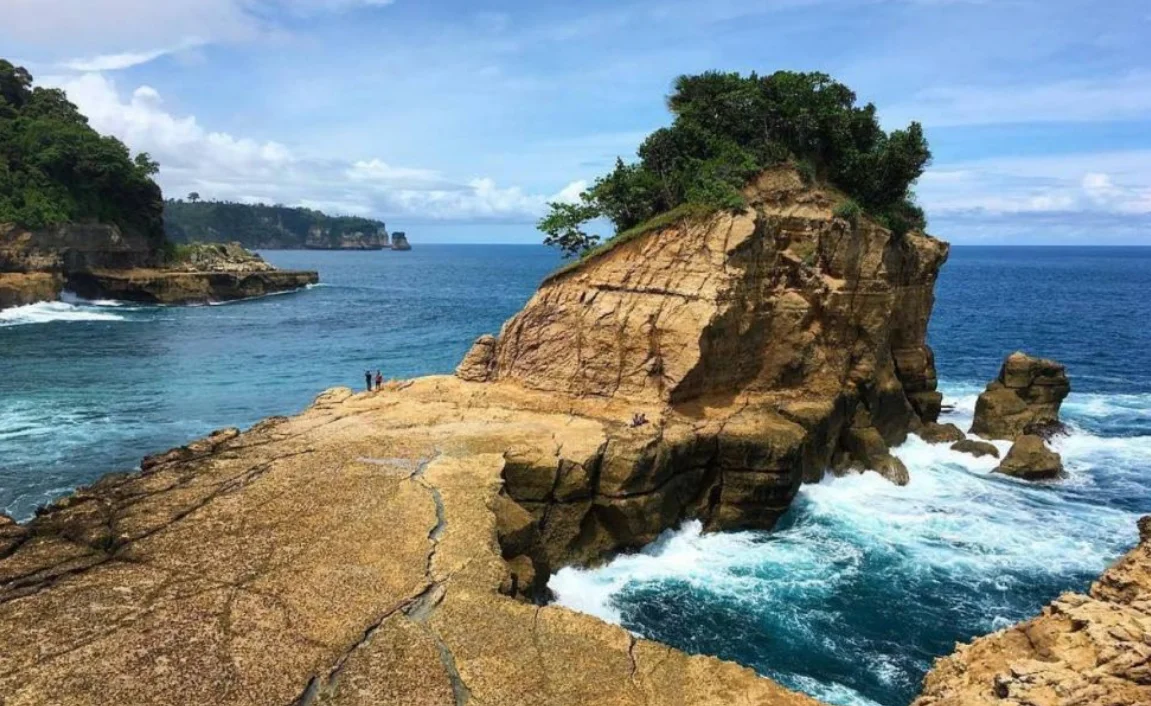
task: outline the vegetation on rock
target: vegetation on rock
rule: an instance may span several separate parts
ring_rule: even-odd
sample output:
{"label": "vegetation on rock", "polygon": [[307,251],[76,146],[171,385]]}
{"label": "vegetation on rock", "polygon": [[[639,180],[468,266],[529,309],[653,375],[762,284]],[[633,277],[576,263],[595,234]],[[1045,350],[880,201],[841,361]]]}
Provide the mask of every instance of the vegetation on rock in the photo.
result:
{"label": "vegetation on rock", "polygon": [[856,105],[856,93],[825,74],[781,71],[765,76],[715,72],[679,77],[667,102],[674,117],[672,125],[652,132],[638,148],[638,162],[626,163],[620,158],[611,172],[597,179],[575,204],[551,203],[551,212],[538,223],[547,244],[559,247],[567,256],[588,254],[601,240],[585,230],[585,224],[601,217],[611,221],[619,235],[687,203],[695,213],[744,207],[741,189],[761,170],[791,160],[808,180],[829,182],[898,235],[926,226],[923,211],[915,204],[911,187],[929,163],[931,154],[919,122],[889,133],[880,128],[874,104]]}
{"label": "vegetation on rock", "polygon": [[0,58],[0,222],[10,222],[33,230],[69,222],[97,222],[113,224],[142,234],[159,247],[163,240],[161,190],[152,179],[158,167],[144,152],[133,157],[128,148],[114,137],[99,135],[61,90],[32,86],[33,78],[28,71]]}
{"label": "vegetation on rock", "polygon": [[345,237],[381,238],[386,231],[384,222],[366,218],[346,216],[330,216],[316,210],[279,205],[249,204],[221,201],[202,201],[198,193],[192,192],[187,200],[169,199],[164,204],[165,227],[169,238],[178,243],[198,241],[236,241],[249,248],[274,247],[338,247]]}

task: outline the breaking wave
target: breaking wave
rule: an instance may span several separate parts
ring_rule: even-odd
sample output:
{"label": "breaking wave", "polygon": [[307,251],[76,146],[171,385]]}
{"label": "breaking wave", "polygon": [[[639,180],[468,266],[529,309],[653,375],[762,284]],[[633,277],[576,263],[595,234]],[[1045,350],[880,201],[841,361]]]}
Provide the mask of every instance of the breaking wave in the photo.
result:
{"label": "breaking wave", "polygon": [[[911,484],[900,489],[873,473],[826,479],[803,488],[775,531],[702,534],[699,522],[688,522],[637,554],[622,556],[596,570],[569,568],[556,573],[549,583],[560,604],[622,625],[636,633],[697,653],[711,654],[742,663],[793,688],[840,706],[902,706],[913,698],[933,658],[950,652],[954,644],[1027,618],[1062,591],[1084,589],[1107,564],[1136,542],[1135,520],[1149,502],[1145,479],[1151,464],[1151,395],[1073,395],[1063,409],[1073,431],[1053,443],[1064,459],[1068,477],[1057,482],[1030,483],[991,473],[998,461],[989,457],[979,459],[912,437],[893,452],[910,468]],[[978,388],[951,387],[947,399],[955,405],[943,420],[968,427]],[[1104,436],[1095,431],[1109,428],[1128,435]]]}
{"label": "breaking wave", "polygon": [[60,301],[37,303],[0,310],[0,327],[61,322],[90,321],[124,321],[124,316],[103,309],[119,307],[119,302],[114,304],[95,302],[89,302],[82,304]]}

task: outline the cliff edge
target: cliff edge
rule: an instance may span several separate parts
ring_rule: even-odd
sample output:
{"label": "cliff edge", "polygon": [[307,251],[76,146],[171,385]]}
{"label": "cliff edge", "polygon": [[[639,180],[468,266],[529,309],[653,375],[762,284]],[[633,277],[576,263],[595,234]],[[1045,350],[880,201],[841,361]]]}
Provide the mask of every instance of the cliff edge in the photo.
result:
{"label": "cliff edge", "polygon": [[804,477],[815,478],[829,465],[844,472],[877,466],[899,481],[886,447],[939,412],[931,353],[924,341],[935,278],[948,246],[923,234],[898,238],[863,217],[854,223],[833,216],[836,193],[806,187],[793,171],[777,169],[754,184],[748,209],[649,231],[550,280],[498,336],[479,340],[454,377],[431,377],[389,385],[375,393],[329,390],[299,417],[269,419],[242,433],[232,429],[143,461],[137,474],[110,476],[48,507],[27,525],[0,524],[0,630],[12,637],[0,655],[0,690],[6,706],[29,704],[369,704],[816,704],[742,667],[635,638],[622,629],[544,602],[548,575],[565,564],[596,562],[618,551],[641,546],[687,518],[701,518],[709,528],[770,527],[787,508]]}
{"label": "cliff edge", "polygon": [[1069,592],[1049,604],[1038,617],[957,647],[955,654],[939,660],[925,679],[923,693],[913,706],[1068,706],[1074,704],[1120,706],[1151,704],[1151,515],[1140,520],[1140,544],[1108,569],[1091,587],[1087,595]]}

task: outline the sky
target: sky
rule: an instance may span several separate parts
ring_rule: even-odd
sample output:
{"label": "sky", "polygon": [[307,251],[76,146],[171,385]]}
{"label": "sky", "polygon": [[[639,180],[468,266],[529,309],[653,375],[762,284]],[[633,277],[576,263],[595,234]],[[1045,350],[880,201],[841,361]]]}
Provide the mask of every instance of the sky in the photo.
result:
{"label": "sky", "polygon": [[877,106],[888,130],[918,119],[924,125],[935,159],[915,189],[933,233],[957,244],[1151,245],[1151,2],[1138,0],[580,0],[0,0],[0,55],[31,70],[39,85],[63,87],[96,128],[159,160],[165,195],[304,205],[333,213],[379,217],[417,242],[539,242],[534,225],[549,201],[570,199],[621,156],[629,160],[646,133],[671,122],[664,103],[675,76],[712,69],[766,73],[780,69],[825,71]]}

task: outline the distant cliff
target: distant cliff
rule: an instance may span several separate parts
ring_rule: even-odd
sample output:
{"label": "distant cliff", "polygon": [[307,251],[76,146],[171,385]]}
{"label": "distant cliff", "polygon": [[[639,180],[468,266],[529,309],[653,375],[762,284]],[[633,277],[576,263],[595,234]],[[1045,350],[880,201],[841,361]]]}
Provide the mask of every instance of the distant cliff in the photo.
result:
{"label": "distant cliff", "polygon": [[335,249],[372,250],[389,248],[389,239],[384,221],[348,216],[331,216],[315,210],[274,205],[210,201],[190,201],[170,199],[165,202],[164,213],[165,228],[168,238],[176,243],[201,242],[239,242],[246,248],[267,249]]}

